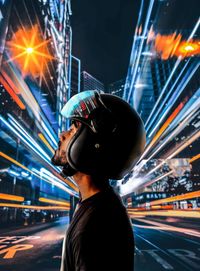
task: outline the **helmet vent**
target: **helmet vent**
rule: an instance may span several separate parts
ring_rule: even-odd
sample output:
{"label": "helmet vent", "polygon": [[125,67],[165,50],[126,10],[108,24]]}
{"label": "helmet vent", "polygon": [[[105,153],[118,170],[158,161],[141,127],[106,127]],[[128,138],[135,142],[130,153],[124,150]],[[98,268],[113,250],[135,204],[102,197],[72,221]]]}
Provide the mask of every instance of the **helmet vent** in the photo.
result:
{"label": "helmet vent", "polygon": [[99,149],[100,148],[100,144],[98,143],[96,143],[95,146],[96,149]]}

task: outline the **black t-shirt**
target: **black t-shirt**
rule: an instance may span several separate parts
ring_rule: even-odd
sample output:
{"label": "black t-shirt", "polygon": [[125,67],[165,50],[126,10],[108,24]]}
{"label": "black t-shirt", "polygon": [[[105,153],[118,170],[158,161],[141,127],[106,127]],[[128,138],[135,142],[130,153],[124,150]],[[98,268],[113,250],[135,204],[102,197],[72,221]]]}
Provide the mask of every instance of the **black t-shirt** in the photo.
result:
{"label": "black t-shirt", "polygon": [[70,225],[67,231],[63,245],[63,249],[62,262],[60,271],[133,271],[134,267],[134,242],[133,233],[130,221],[125,208],[122,203],[120,198],[116,194],[110,186],[103,191],[102,191],[81,202],[80,206],[74,215]]}

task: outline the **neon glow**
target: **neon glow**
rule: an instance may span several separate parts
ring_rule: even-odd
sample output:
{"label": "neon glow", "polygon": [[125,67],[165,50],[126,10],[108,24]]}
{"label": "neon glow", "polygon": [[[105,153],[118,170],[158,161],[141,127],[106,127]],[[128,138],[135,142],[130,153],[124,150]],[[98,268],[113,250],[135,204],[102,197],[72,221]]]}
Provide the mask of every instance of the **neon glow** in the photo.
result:
{"label": "neon glow", "polygon": [[199,159],[200,159],[200,154],[197,154],[197,155],[193,157],[189,160],[190,162],[191,163]]}
{"label": "neon glow", "polygon": [[166,60],[175,56],[177,57],[181,56],[182,58],[189,57],[193,55],[199,55],[200,53],[200,42],[198,41],[191,41],[189,42],[185,41],[181,41],[182,36],[179,33],[177,36],[176,32],[170,35],[163,35],[157,34],[155,38],[155,50],[160,54],[162,59]]}
{"label": "neon glow", "polygon": [[[36,171],[37,170],[32,170],[28,169],[28,168],[17,161],[11,157],[2,152],[0,152],[0,156],[1,156],[7,160],[31,173],[37,177],[39,179],[41,179],[47,182],[52,183],[56,186],[65,191],[69,193],[74,195],[75,193],[65,186],[57,181],[53,180],[51,179],[53,178],[43,178],[40,176],[40,172]],[[65,181],[63,182],[67,184],[74,189],[76,191],[77,191],[77,187],[75,187],[75,185],[68,180],[63,178],[59,181]],[[52,175],[53,177],[53,174]]]}
{"label": "neon glow", "polygon": [[68,211],[69,209],[69,207],[59,206],[42,206],[26,205],[15,204],[7,203],[0,203],[0,207],[4,207],[19,208],[25,209],[38,210],[53,210]]}
{"label": "neon glow", "polygon": [[[200,234],[198,230],[194,230],[194,229],[180,227],[172,226],[168,224],[158,222],[150,220],[151,219],[141,219],[140,217],[144,217],[145,215],[141,216],[139,216],[139,218],[138,218],[135,219],[141,222],[151,224],[149,225],[139,225],[135,223],[134,222],[134,226],[141,228],[148,229],[153,229],[161,231],[169,231],[183,233],[192,236],[200,237]],[[193,211],[189,212],[189,213],[182,211],[172,211],[174,212],[170,212],[170,217],[172,213],[173,218],[174,217],[181,217],[181,213],[183,216],[184,217],[188,217],[195,218],[199,217],[197,212]],[[166,216],[167,212],[165,214],[165,211],[162,215],[162,216]],[[149,213],[153,213],[155,212],[151,212]],[[138,217],[138,215],[137,213],[137,217]],[[159,213],[161,213],[160,211]]]}
{"label": "neon glow", "polygon": [[168,127],[170,124],[178,114],[180,112],[184,105],[183,103],[180,103],[178,106],[172,113],[156,134],[150,143],[145,150],[145,151],[141,157],[140,160],[145,156],[145,155],[151,148],[160,137],[163,133]]}
{"label": "neon glow", "polygon": [[34,51],[34,49],[30,47],[26,48],[27,55],[28,54],[32,54]]}
{"label": "neon glow", "polygon": [[[150,215],[155,216],[159,216],[176,217],[185,217],[196,218],[200,218],[200,214],[199,210],[176,210],[164,211],[166,210],[158,211],[131,211],[129,210],[128,212],[131,217],[134,218],[138,216],[138,215],[143,216],[150,216]],[[180,230],[183,232],[183,229]]]}
{"label": "neon glow", "polygon": [[54,150],[48,142],[42,133],[38,133],[39,138],[42,140],[42,141],[48,148],[53,154],[54,152]]}
{"label": "neon glow", "polygon": [[37,26],[35,26],[30,29],[20,29],[13,35],[12,39],[8,44],[9,48],[11,52],[12,56],[7,62],[14,61],[19,65],[23,75],[30,74],[34,76],[43,75],[45,67],[48,61],[55,58],[48,53],[47,45],[51,40],[43,40]]}
{"label": "neon glow", "polygon": [[40,196],[39,201],[42,202],[54,204],[65,206],[69,207],[70,205],[70,203],[65,201],[61,201],[49,199],[41,197]]}
{"label": "neon glow", "polygon": [[16,201],[23,202],[24,201],[24,197],[19,196],[15,195],[8,194],[0,193],[0,199],[7,200]]}
{"label": "neon glow", "polygon": [[25,108],[26,108],[24,104],[16,94],[10,86],[3,77],[4,76],[0,76],[0,81],[2,85],[3,85],[5,89],[13,99],[20,108],[20,109],[25,110]]}
{"label": "neon glow", "polygon": [[200,197],[200,191],[196,191],[192,192],[176,196],[168,198],[163,199],[150,202],[148,203],[151,205],[157,205],[159,204],[172,202],[184,200],[189,199],[196,198]]}

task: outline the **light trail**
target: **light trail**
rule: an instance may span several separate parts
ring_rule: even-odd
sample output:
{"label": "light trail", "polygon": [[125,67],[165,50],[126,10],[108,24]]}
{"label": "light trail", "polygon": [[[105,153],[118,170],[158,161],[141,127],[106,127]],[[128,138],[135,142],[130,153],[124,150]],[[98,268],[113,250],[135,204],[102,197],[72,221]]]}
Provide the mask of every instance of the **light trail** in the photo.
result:
{"label": "light trail", "polygon": [[[183,82],[182,87],[180,83],[179,86],[179,91],[177,87],[177,92],[175,97],[175,94],[174,94],[171,100],[171,102],[169,101],[170,106],[167,107],[167,108],[162,115],[162,117],[158,120],[156,124],[149,134],[148,137],[152,137],[151,136],[157,128],[161,124],[163,120],[170,111],[173,105],[177,100],[180,95],[183,91],[188,83],[199,67],[200,65],[200,63],[197,63],[197,64],[192,71],[188,71],[188,77],[181,81]],[[172,101],[173,99],[173,103]]]}
{"label": "light trail", "polygon": [[[200,97],[196,98],[195,99],[195,100],[190,107],[188,104],[188,110],[186,110],[179,122],[174,122],[177,126],[173,132],[165,139],[163,141],[160,145],[160,146],[156,148],[156,150],[150,155],[146,161],[147,162],[155,156],[163,147],[185,128],[189,121],[189,120],[191,121],[199,114],[198,110],[199,110]],[[166,131],[170,129],[172,129],[172,125],[169,127],[168,127]],[[138,172],[138,168],[134,169],[134,172]],[[183,109],[187,106],[187,103],[186,105]],[[146,155],[146,151],[145,149],[145,153]],[[162,137],[164,135],[163,133]],[[139,162],[138,166],[140,164]]]}
{"label": "light trail", "polygon": [[155,143],[160,137],[163,133],[168,127],[170,124],[175,118],[179,113],[183,107],[185,105],[182,103],[181,102],[178,106],[172,113],[165,122],[156,134],[152,140],[149,144],[145,149],[145,150],[141,156],[139,160],[140,161],[142,160]]}
{"label": "light trail", "polygon": [[[183,58],[179,57],[178,58],[171,73],[164,86],[161,93],[152,110],[145,124],[145,128],[148,128],[148,124],[151,119],[152,119],[152,114],[153,116],[155,109],[156,111],[156,107],[160,104],[160,101],[165,91],[166,90],[171,79],[179,65],[182,59]],[[200,18],[199,18],[190,35],[188,39],[187,38],[188,43],[194,36],[200,24]]]}
{"label": "light trail", "polygon": [[60,178],[55,177],[52,173],[49,172],[49,175],[43,173],[43,168],[40,169],[40,171],[35,168],[32,168],[32,170],[39,178],[52,185],[54,185],[64,191],[70,194],[71,195],[75,196],[77,194],[63,184],[66,184],[71,188],[76,191],[77,191],[77,187],[67,179],[62,179],[62,177]]}
{"label": "light trail", "polygon": [[197,160],[200,159],[200,154],[198,154],[194,156],[188,161],[191,163],[192,163]]}
{"label": "light trail", "polygon": [[54,154],[54,150],[48,142],[42,133],[38,133],[38,135],[39,137],[48,148],[51,152],[53,154]]}
{"label": "light trail", "polygon": [[1,72],[2,76],[3,76],[10,86],[14,91],[18,96],[21,92],[20,91],[15,85],[12,80],[4,70],[1,70]]}
{"label": "light trail", "polygon": [[[181,70],[179,74],[171,87],[166,96],[165,96],[163,101],[159,103],[160,105],[158,109],[153,116],[152,115],[151,121],[149,125],[149,129],[150,128],[152,124],[155,120],[158,115],[163,108],[165,108],[165,104],[166,104],[168,99],[174,90],[175,87],[185,70],[190,62],[190,58],[185,64],[183,68]],[[164,98],[162,97],[160,98],[160,95],[159,98],[157,99],[159,99]],[[148,128],[147,129],[148,131]]]}
{"label": "light trail", "polygon": [[[169,141],[183,129],[187,124],[190,118],[194,118],[196,114],[198,114],[199,105],[200,99],[200,89],[198,89],[195,94],[195,99],[193,96],[190,100],[192,104],[190,105],[189,101],[180,112],[183,112],[182,116],[178,122],[177,121],[175,122],[174,120],[174,122],[177,126],[177,122],[178,124],[178,126],[172,134],[166,139],[164,141],[156,150],[154,150],[153,154],[149,157],[147,161],[148,161],[161,149],[166,145],[168,141]],[[143,158],[148,152],[149,148],[150,149],[147,145],[147,147],[138,161],[137,164],[138,165]],[[172,125],[170,125],[166,130],[172,129]],[[177,118],[179,116],[178,114]],[[163,133],[162,137],[164,135]],[[152,142],[148,143],[151,144],[151,143]],[[134,170],[135,172],[135,169]]]}
{"label": "light trail", "polygon": [[15,195],[8,194],[2,193],[0,193],[0,199],[6,200],[15,201],[23,202],[24,201],[24,197]]}
{"label": "light trail", "polygon": [[183,144],[179,147],[170,155],[165,159],[170,159],[172,158],[179,153],[184,149],[191,144],[200,137],[200,131],[197,131],[197,132],[193,134],[190,138],[186,140],[184,144]]}
{"label": "light trail", "polygon": [[[17,137],[21,139],[24,144],[25,142],[25,146],[26,145],[35,153],[43,160],[52,167],[52,164],[50,162],[51,159],[50,158],[41,148],[37,146],[39,144],[36,144],[36,147],[38,147],[38,150],[36,149],[34,144],[31,141],[30,143],[30,139],[28,139],[24,132],[20,131],[21,133],[20,135],[19,130],[19,128],[17,128],[18,132],[1,116],[0,115],[0,119]],[[12,123],[15,127],[16,128],[17,126]],[[46,155],[46,159],[45,157]]]}
{"label": "light trail", "polygon": [[[175,202],[183,200],[191,199],[200,197],[200,190],[198,191],[191,192],[184,194],[175,196],[167,198],[162,199],[149,202],[149,205],[152,206],[161,204],[166,203]],[[147,205],[143,204],[142,207],[144,207]]]}
{"label": "light trail", "polygon": [[[11,124],[18,130],[18,132],[22,134],[21,138],[23,142],[23,137],[27,139],[27,141],[24,140],[25,144],[26,142],[28,146],[30,146],[38,155],[38,153],[39,150],[40,154],[39,155],[47,162],[48,160],[48,164],[51,159],[51,158],[39,145],[28,133],[10,114],[8,114],[9,118],[8,119]],[[37,148],[38,152],[37,150],[36,152],[35,148],[35,146]],[[43,157],[43,156],[47,158],[45,160]],[[30,144],[27,143],[30,142]]]}
{"label": "light trail", "polygon": [[182,40],[182,35],[175,32],[172,34],[166,35],[156,34],[154,44],[154,48],[156,51],[161,57],[161,59],[166,60],[175,56],[177,57],[181,56],[183,59],[187,57],[190,57],[194,55],[199,55],[200,53],[200,44],[198,40],[192,41],[188,41]]}
{"label": "light trail", "polygon": [[13,83],[16,87],[16,88],[20,89],[20,93],[27,106],[27,110],[31,110],[34,116],[36,121],[35,122],[38,127],[39,125],[39,129],[45,132],[50,142],[52,142],[53,148],[57,148],[57,137],[51,126],[49,124],[41,110],[40,107],[32,93],[25,82],[21,77],[21,76],[14,66],[10,63],[5,63],[2,67],[2,69],[7,71],[7,73],[9,73],[12,78]]}
{"label": "light trail", "polygon": [[172,231],[182,233],[184,233],[191,236],[200,237],[200,235],[199,231],[191,229],[180,227],[172,226],[167,224],[161,223],[154,221],[140,218],[136,218],[136,220],[141,222],[144,223],[149,224],[152,226],[140,225],[134,223],[134,226],[146,229],[153,229],[157,230]]}
{"label": "light trail", "polygon": [[[51,164],[51,157],[49,157],[34,139],[30,136],[16,120],[9,114],[10,122],[14,125],[16,129],[23,134],[23,137],[21,137],[11,126],[12,131],[19,137],[20,137],[22,141],[23,141],[37,154],[46,162],[48,163],[48,165],[56,171],[59,169]],[[73,181],[65,179],[60,176],[57,179],[61,180],[72,188],[76,191],[77,191],[77,187],[73,184]],[[25,137],[31,144],[31,145],[23,138]],[[4,119],[5,124],[7,124],[8,126],[8,124]],[[47,158],[43,157],[44,154]],[[34,148],[37,147],[37,150]],[[72,193],[70,190],[70,194]],[[16,123],[18,126],[15,125]],[[37,152],[40,151],[41,153]],[[0,118],[1,120],[1,115]],[[10,126],[9,127],[10,129]],[[54,151],[53,152],[54,154]]]}
{"label": "light trail", "polygon": [[[132,94],[132,88],[135,82],[136,77],[138,69],[138,67],[141,55],[144,42],[144,38],[142,38],[139,47],[139,52],[137,54],[136,60],[133,66],[132,67],[134,68],[132,76],[131,84],[128,95],[127,102],[129,102],[131,94]],[[149,8],[148,9],[146,18],[142,35],[144,37],[148,36],[147,35],[147,30],[150,19],[150,18],[152,11],[154,3],[154,0],[151,0],[149,4]]]}
{"label": "light trail", "polygon": [[133,218],[137,217],[138,215],[141,216],[156,216],[177,217],[181,217],[196,218],[200,218],[200,212],[198,211],[193,210],[189,211],[177,210],[171,211],[167,211],[164,210],[160,211],[128,211],[129,215]]}
{"label": "light trail", "polygon": [[166,173],[162,175],[157,177],[158,178],[148,180],[147,177],[147,175],[142,177],[138,177],[132,176],[126,184],[120,186],[120,194],[122,197],[127,195],[131,193],[137,189],[142,186],[148,186],[172,174],[173,172],[173,170],[170,170],[172,171]]}
{"label": "light trail", "polygon": [[[61,189],[66,192],[70,194],[75,195],[75,193],[62,184],[55,181],[52,181],[52,178],[45,179],[40,176],[40,172],[36,170],[31,170],[17,161],[11,157],[0,151],[0,156],[1,156],[5,159],[22,168],[34,175],[39,179],[41,179],[46,182],[53,184]],[[77,187],[72,183],[66,179],[62,178],[64,179],[61,179],[64,183],[68,185],[73,189],[76,191],[77,191]]]}
{"label": "light trail", "polygon": [[21,110],[25,110],[26,108],[26,106],[24,104],[13,90],[10,86],[1,75],[0,77],[0,81],[2,85],[3,85],[5,89],[11,97],[20,108]]}
{"label": "light trail", "polygon": [[174,129],[176,128],[174,127],[180,126],[180,124],[184,122],[185,123],[187,119],[187,124],[191,123],[193,120],[193,119],[197,117],[197,119],[199,114],[200,94],[200,87],[187,102],[184,106],[180,113],[174,120],[172,123],[166,130],[163,134],[162,137],[163,137],[168,133]]}
{"label": "light trail", "polygon": [[49,203],[54,204],[65,206],[70,207],[70,203],[66,201],[62,201],[54,200],[46,198],[40,197],[39,200],[41,202]]}
{"label": "light trail", "polygon": [[145,180],[144,179],[143,183],[140,184],[140,186],[144,184],[145,182],[145,186],[148,186],[164,178],[165,177],[166,177],[170,175],[175,171],[172,170],[160,176],[155,179],[147,181]]}
{"label": "light trail", "polygon": [[[127,193],[127,194],[132,192],[136,190],[138,187],[142,186],[146,187],[149,183],[157,181],[155,180],[157,179],[146,181],[146,180],[151,174],[160,168],[163,164],[167,162],[168,159],[171,159],[185,148],[191,144],[193,142],[200,137],[200,131],[198,131],[195,133],[180,146],[178,148],[176,145],[176,151],[173,152],[158,165],[147,173],[143,178],[139,178],[138,181],[134,181],[131,185],[131,180],[134,179],[137,174],[136,172],[126,184],[121,186],[123,196],[125,195],[123,191],[126,191]],[[163,175],[162,175],[161,178],[165,176]],[[128,188],[125,188],[126,187]]]}
{"label": "light trail", "polygon": [[[0,157],[1,155],[4,159],[8,160],[14,164],[15,164],[20,167],[35,175],[34,172],[33,172],[30,170],[25,166],[20,163],[11,157],[0,151]],[[36,176],[38,177],[37,174]]]}
{"label": "light trail", "polygon": [[17,208],[25,209],[38,210],[55,210],[60,211],[58,210],[63,211],[69,211],[70,209],[69,207],[61,206],[42,206],[26,205],[15,204],[7,203],[0,203],[0,207]]}
{"label": "light trail", "polygon": [[132,73],[134,64],[135,63],[135,59],[137,56],[136,52],[137,50],[136,46],[136,42],[138,38],[138,35],[137,30],[139,27],[140,22],[142,14],[143,7],[144,3],[144,0],[142,0],[141,3],[140,9],[139,16],[136,28],[134,37],[133,42],[133,44],[131,52],[130,62],[128,72],[128,74],[126,78],[126,81],[123,94],[123,99],[127,100],[126,95],[127,97],[127,92],[128,88],[127,85],[128,87],[130,83],[129,82],[129,78],[132,77]]}
{"label": "light trail", "polygon": [[148,172],[147,176],[151,174],[156,170],[162,166],[167,160],[167,159],[171,159],[172,158],[179,153],[188,146],[192,143],[197,139],[200,137],[200,131],[199,131],[195,133],[186,141],[181,146],[177,148],[177,145],[176,147],[176,151],[173,152],[156,167],[149,172]]}

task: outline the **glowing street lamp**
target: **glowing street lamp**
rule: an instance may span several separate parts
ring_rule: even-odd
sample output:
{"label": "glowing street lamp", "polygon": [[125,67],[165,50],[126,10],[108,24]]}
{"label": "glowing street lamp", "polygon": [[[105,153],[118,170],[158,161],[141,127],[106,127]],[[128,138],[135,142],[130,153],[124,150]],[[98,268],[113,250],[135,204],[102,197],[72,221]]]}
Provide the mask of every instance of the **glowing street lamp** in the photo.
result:
{"label": "glowing street lamp", "polygon": [[48,53],[47,45],[50,40],[42,40],[42,39],[37,26],[32,27],[34,28],[28,29],[20,29],[13,35],[12,40],[8,42],[9,49],[12,57],[6,62],[16,62],[21,70],[23,75],[30,74],[34,76],[41,75],[43,76],[44,72],[44,68],[46,67],[48,61],[56,59]]}
{"label": "glowing street lamp", "polygon": [[32,54],[34,51],[34,49],[30,47],[26,48],[27,55],[28,54]]}

